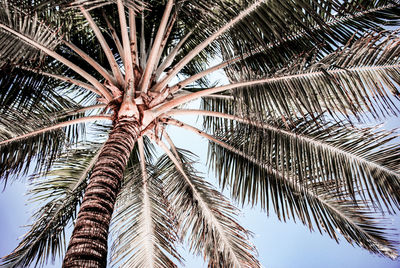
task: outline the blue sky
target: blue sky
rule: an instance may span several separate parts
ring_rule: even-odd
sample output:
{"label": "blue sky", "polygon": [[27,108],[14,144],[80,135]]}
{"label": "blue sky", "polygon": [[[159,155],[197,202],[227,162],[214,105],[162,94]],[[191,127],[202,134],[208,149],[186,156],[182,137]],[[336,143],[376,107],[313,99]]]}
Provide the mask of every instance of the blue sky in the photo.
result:
{"label": "blue sky", "polygon": [[[251,240],[258,249],[259,257],[263,267],[274,268],[284,268],[299,267],[316,268],[320,267],[329,268],[345,267],[360,268],[400,268],[400,260],[394,261],[374,255],[358,247],[353,247],[342,238],[340,245],[326,235],[321,235],[317,232],[311,233],[308,228],[300,223],[295,223],[291,220],[285,223],[279,221],[271,211],[269,218],[265,213],[256,208],[244,207],[239,219],[240,223],[255,234]],[[26,187],[26,179],[9,185],[6,190],[0,194],[0,255],[3,256],[11,251],[17,244],[17,238],[23,235],[27,229],[19,227],[29,223],[28,219],[32,213],[33,206],[25,205],[27,197],[24,195]],[[207,175],[207,167],[203,164],[206,163],[207,145],[206,141],[178,128],[171,128],[169,132],[178,147],[191,148],[199,157],[201,163],[198,167],[212,183],[216,182],[212,176]],[[200,257],[192,257],[187,251],[182,254],[186,260],[186,268],[206,267]],[[398,215],[390,218],[391,228],[400,228],[400,216]],[[400,125],[397,119],[391,119],[386,123],[385,127],[389,128]],[[55,264],[50,264],[44,267],[62,267],[58,259]],[[193,124],[195,120],[189,118],[185,121]],[[392,238],[400,242],[400,237],[398,235]]]}

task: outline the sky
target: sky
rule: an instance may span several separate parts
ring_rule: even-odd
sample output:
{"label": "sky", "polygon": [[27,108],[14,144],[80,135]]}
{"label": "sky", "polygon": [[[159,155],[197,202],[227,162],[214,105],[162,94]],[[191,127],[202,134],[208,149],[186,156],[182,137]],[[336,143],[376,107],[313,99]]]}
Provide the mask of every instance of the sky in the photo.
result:
{"label": "sky", "polygon": [[[345,267],[360,268],[400,268],[400,260],[396,261],[374,255],[363,249],[351,246],[343,238],[339,245],[327,235],[322,235],[318,232],[310,232],[308,228],[299,222],[295,223],[291,220],[285,223],[278,220],[272,210],[268,217],[265,213],[256,208],[244,207],[238,221],[255,235],[251,240],[258,250],[258,257],[263,267],[274,268],[286,268],[299,267],[316,268],[320,267],[329,268]],[[18,245],[17,238],[23,235],[26,229],[20,227],[28,223],[33,207],[26,204],[27,200],[25,193],[27,182],[26,178],[19,181],[9,184],[4,192],[0,194],[0,255],[4,256]],[[209,169],[205,166],[207,151],[207,142],[203,139],[193,135],[184,130],[171,128],[169,132],[177,147],[190,148],[200,159],[199,171],[211,182],[216,185],[215,180],[207,171]],[[186,262],[185,267],[194,268],[206,267],[201,258],[192,256],[187,252],[182,252]],[[391,228],[400,228],[400,216],[398,215],[390,218]],[[396,119],[391,119],[384,126],[388,128],[396,126],[400,127],[400,122]],[[49,263],[46,267],[62,267],[59,259],[53,264]],[[195,123],[194,118],[186,118],[186,122]],[[396,235],[393,239],[400,242],[400,236]]]}

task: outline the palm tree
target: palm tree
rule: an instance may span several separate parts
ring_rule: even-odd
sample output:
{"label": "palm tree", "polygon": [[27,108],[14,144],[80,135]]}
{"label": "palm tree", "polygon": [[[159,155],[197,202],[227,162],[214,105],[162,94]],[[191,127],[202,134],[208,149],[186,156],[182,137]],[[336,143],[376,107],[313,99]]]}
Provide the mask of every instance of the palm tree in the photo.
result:
{"label": "palm tree", "polygon": [[[364,126],[399,113],[400,55],[400,36],[394,28],[400,21],[400,1],[328,0],[198,0],[194,1],[174,0],[156,1],[148,0],[0,0],[0,176],[5,183],[35,169],[33,177],[32,199],[43,204],[35,215],[35,221],[16,249],[2,260],[2,266],[17,267],[43,263],[65,250],[64,230],[68,223],[74,221],[74,228],[64,260],[63,267],[106,267],[109,230],[112,221],[111,263],[125,267],[175,267],[182,259],[175,245],[187,238],[192,252],[203,256],[210,267],[260,267],[247,230],[236,221],[238,209],[197,172],[190,151],[176,147],[168,134],[177,126],[209,140],[209,163],[224,190],[228,189],[236,203],[256,205],[268,211],[272,210],[283,220],[293,218],[338,240],[340,234],[348,241],[379,255],[396,258],[395,242],[389,239],[385,226],[375,220],[384,213],[396,213],[400,207],[400,148],[396,142],[396,131]],[[178,120],[176,116],[185,114],[203,116],[203,127],[196,127]],[[221,84],[210,82],[210,75],[220,70],[225,72],[228,82]],[[203,100],[198,109],[185,105],[197,99]],[[92,122],[89,129],[84,128],[87,122]]]}

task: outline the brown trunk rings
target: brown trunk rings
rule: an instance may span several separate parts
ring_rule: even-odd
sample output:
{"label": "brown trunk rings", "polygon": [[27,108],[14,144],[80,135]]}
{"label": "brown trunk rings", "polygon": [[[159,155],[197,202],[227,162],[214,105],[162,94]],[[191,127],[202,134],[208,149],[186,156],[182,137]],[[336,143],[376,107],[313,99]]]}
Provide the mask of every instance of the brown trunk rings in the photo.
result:
{"label": "brown trunk rings", "polygon": [[125,167],[138,137],[140,132],[138,122],[132,118],[123,118],[117,120],[100,154],[91,174],[88,186],[83,198],[74,229],[63,264],[63,268],[71,268],[106,267],[107,263],[107,243],[109,226],[117,195],[120,189],[121,181]]}

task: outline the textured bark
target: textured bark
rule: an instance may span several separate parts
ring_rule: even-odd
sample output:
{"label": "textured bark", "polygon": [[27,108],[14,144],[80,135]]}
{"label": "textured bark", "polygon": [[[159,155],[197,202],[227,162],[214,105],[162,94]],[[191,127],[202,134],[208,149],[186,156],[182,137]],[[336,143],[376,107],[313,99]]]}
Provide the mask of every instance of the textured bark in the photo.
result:
{"label": "textured bark", "polygon": [[83,199],[74,229],[63,264],[64,268],[77,267],[81,268],[94,267],[106,267],[107,263],[107,242],[109,226],[117,195],[120,189],[123,173],[129,157],[140,132],[138,123],[134,119],[128,118],[118,119],[108,139],[101,152],[92,172],[89,183]]}

